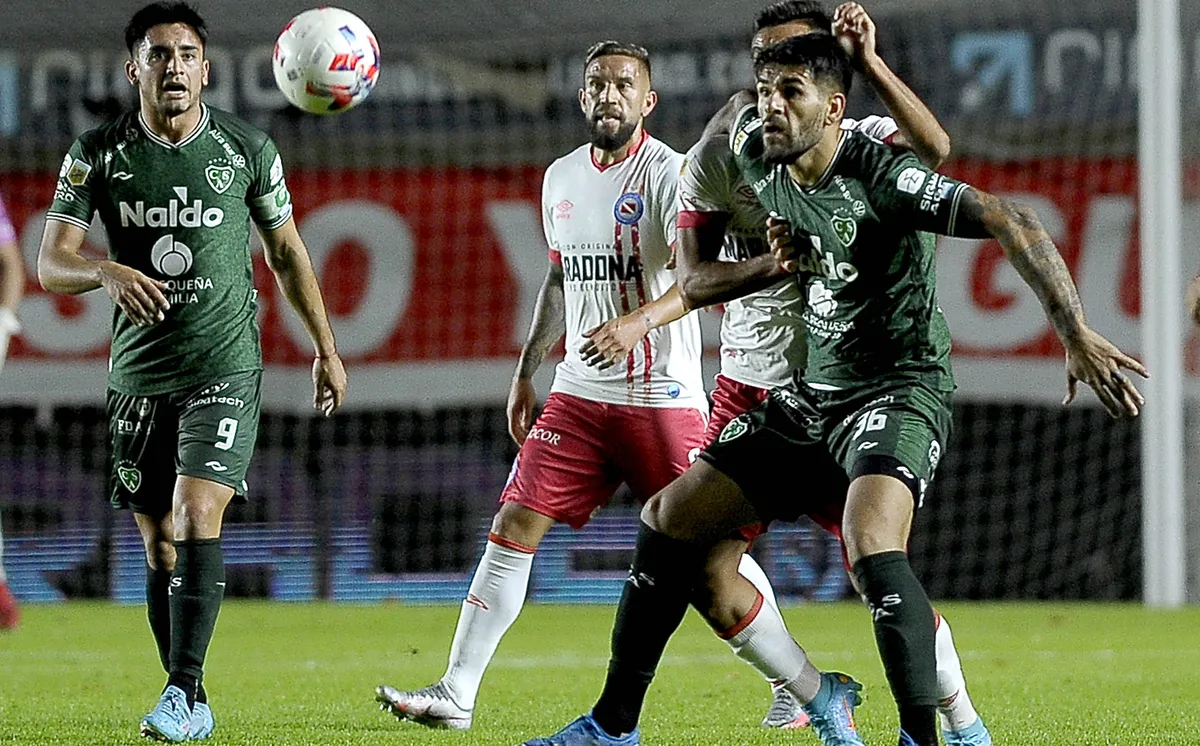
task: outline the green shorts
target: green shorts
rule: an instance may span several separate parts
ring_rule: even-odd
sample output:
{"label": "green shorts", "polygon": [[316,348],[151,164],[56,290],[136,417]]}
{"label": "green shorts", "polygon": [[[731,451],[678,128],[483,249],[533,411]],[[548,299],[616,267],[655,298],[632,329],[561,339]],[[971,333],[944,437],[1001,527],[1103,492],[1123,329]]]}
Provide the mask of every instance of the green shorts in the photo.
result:
{"label": "green shorts", "polygon": [[810,515],[823,524],[838,523],[850,480],[870,473],[896,477],[910,487],[918,506],[942,456],[951,425],[951,395],[911,380],[893,380],[850,391],[822,391],[803,385],[774,389],[762,405],[733,419],[700,457],[736,482],[764,520],[795,520],[801,515]]}
{"label": "green shorts", "polygon": [[133,396],[109,389],[107,399],[110,440],[110,501],[115,507],[155,516],[163,515],[171,509],[176,477],[180,475],[204,479],[231,487],[238,498],[244,498],[247,488],[245,478],[256,441],[261,401],[261,370],[231,374],[216,382],[199,388],[151,396]]}

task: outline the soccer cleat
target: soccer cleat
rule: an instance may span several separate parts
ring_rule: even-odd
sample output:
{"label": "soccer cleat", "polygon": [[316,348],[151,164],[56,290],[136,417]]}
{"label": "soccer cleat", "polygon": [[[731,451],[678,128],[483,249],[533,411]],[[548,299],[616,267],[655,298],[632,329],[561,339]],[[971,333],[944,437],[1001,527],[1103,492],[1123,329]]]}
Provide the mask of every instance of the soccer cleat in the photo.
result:
{"label": "soccer cleat", "polygon": [[822,673],[822,678],[832,686],[832,693],[825,707],[820,712],[814,712],[811,705],[805,706],[805,711],[809,715],[811,727],[824,746],[865,746],[856,729],[853,716],[854,708],[862,702],[860,693],[863,686],[844,673]]}
{"label": "soccer cleat", "polygon": [[761,724],[763,728],[786,729],[806,728],[809,724],[809,717],[800,704],[786,689],[780,687],[775,689],[773,701]]}
{"label": "soccer cleat", "polygon": [[989,731],[980,716],[972,725],[958,730],[943,730],[943,736],[946,746],[992,746],[993,741]]}
{"label": "soccer cleat", "polygon": [[192,712],[190,735],[189,740],[204,740],[211,737],[215,729],[215,723],[211,709],[207,703],[195,702]]}
{"label": "soccer cleat", "polygon": [[380,709],[391,712],[397,719],[410,721],[431,728],[439,729],[468,730],[472,723],[472,711],[461,708],[453,700],[442,682],[414,691],[401,691],[386,685],[376,687],[376,699],[380,704]]}
{"label": "soccer cleat", "polygon": [[635,728],[631,733],[618,737],[611,736],[601,728],[590,713],[578,718],[553,735],[524,742],[523,746],[639,746],[639,731]]}
{"label": "soccer cleat", "polygon": [[10,630],[14,629],[18,626],[20,618],[20,610],[17,602],[6,583],[0,581],[0,629],[6,630]]}
{"label": "soccer cleat", "polygon": [[164,691],[154,709],[141,722],[141,734],[156,741],[178,743],[189,740],[191,730],[192,716],[185,693],[176,686],[168,686]]}

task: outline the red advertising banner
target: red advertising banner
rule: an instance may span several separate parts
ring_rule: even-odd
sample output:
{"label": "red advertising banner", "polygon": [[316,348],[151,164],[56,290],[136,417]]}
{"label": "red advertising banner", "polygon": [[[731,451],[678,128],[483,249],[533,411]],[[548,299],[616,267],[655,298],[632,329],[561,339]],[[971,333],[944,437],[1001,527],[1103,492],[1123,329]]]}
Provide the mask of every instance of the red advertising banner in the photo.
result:
{"label": "red advertising banner", "polygon": [[[312,253],[351,379],[350,406],[400,406],[502,402],[517,352],[525,335],[547,263],[539,213],[540,167],[466,169],[298,170],[289,175],[300,231]],[[1017,163],[958,161],[945,171],[985,189],[1019,199],[1036,208],[1075,275],[1091,325],[1131,352],[1138,352],[1139,279],[1135,205],[1136,163],[1130,159],[1046,159]],[[1062,396],[1062,353],[1032,292],[1021,281],[995,242],[944,239],[939,249],[939,295],[954,334],[956,364],[963,395],[981,398],[1048,400]],[[54,186],[51,174],[5,174],[0,183],[27,262],[29,292],[21,308],[25,336],[14,339],[0,387],[0,400],[47,402],[102,401],[111,307],[102,292],[67,298],[41,292],[34,275],[43,219]],[[300,409],[305,404],[310,347],[303,329],[278,292],[260,254],[255,254],[264,348],[270,375],[265,402],[269,406]],[[1200,234],[1200,204],[1186,203],[1184,236]],[[90,235],[90,251],[104,252],[104,232],[96,223]],[[715,347],[717,315],[703,314],[709,346]],[[1197,194],[1198,170],[1187,171],[1188,196]]]}

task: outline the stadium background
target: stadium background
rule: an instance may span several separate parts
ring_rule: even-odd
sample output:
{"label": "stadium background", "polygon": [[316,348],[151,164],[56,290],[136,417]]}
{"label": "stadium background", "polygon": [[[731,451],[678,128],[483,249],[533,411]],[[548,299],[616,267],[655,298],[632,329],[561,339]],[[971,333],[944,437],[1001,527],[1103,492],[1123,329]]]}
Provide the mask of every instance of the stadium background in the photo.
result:
{"label": "stadium background", "polygon": [[[503,400],[545,266],[536,198],[544,165],[584,141],[575,95],[585,46],[606,37],[629,38],[651,48],[661,104],[649,123],[653,133],[683,151],[730,90],[750,80],[746,47],[753,6],[727,0],[705,3],[462,2],[401,12],[387,3],[346,2],[379,36],[384,60],[379,86],[365,105],[343,117],[318,120],[287,109],[270,81],[270,42],[303,3],[282,2],[247,12],[245,2],[200,1],[210,24],[213,83],[206,100],[248,118],[274,135],[284,154],[302,232],[315,258],[350,376],[348,409],[329,422],[310,417],[304,336],[258,258],[266,358],[265,414],[251,480],[253,502],[230,512],[226,540],[230,595],[299,599],[457,601],[464,592],[515,449],[505,431]],[[939,259],[940,297],[954,334],[961,389],[952,440],[914,534],[914,564],[934,598],[1137,598],[1141,591],[1139,426],[1111,421],[1092,399],[1062,411],[1062,355],[1034,299],[991,242],[945,241]],[[142,549],[130,520],[106,507],[102,401],[110,302],[100,294],[60,299],[41,292],[31,274],[55,172],[72,138],[130,99],[121,68],[120,26],[138,3],[50,4],[13,0],[0,31],[0,188],[16,224],[30,275],[21,314],[27,333],[15,341],[0,381],[0,492],[10,584],[23,601],[108,597],[138,603],[143,595]],[[883,57],[932,107],[954,139],[948,173],[1031,203],[1040,211],[1076,276],[1092,325],[1130,352],[1139,351],[1134,6],[1110,1],[1043,4],[993,0],[984,8],[948,0],[896,0],[866,4],[878,23]],[[622,496],[582,533],[556,528],[536,559],[530,595],[541,602],[614,600],[632,547],[635,510]],[[755,549],[783,597],[835,599],[846,592],[836,547],[808,525],[774,531]],[[1200,11],[1184,7],[1185,237],[1199,233]],[[1200,510],[1191,517],[1190,596],[1200,599]],[[885,113],[859,79],[850,113]],[[1193,335],[1187,344],[1188,392],[1195,402],[1200,349]],[[710,373],[719,317],[705,313]],[[1200,466],[1200,442],[1189,443],[1189,466]],[[546,394],[551,365],[545,365],[538,390]]]}

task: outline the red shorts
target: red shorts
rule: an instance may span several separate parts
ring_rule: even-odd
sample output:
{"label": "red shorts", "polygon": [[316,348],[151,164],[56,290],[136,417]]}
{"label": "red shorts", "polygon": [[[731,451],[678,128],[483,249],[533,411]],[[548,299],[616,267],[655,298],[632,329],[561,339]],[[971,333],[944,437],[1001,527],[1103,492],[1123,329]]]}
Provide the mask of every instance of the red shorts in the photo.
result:
{"label": "red shorts", "polygon": [[[716,377],[716,387],[711,394],[712,404],[712,413],[705,439],[706,444],[714,442],[722,430],[733,418],[758,406],[766,400],[769,390],[742,383],[719,374]],[[841,527],[846,495],[830,495],[829,500],[820,504],[818,508],[808,514],[816,523],[837,537],[842,546],[845,557],[845,546],[842,540]],[[738,533],[750,544],[767,529],[765,524],[742,527]]]}
{"label": "red shorts", "polygon": [[653,408],[608,404],[559,393],[550,394],[542,411],[517,455],[509,481],[501,495],[501,502],[514,502],[577,529],[585,525],[596,510],[607,503],[621,483],[627,483],[638,502],[644,502],[688,469],[705,443],[705,415],[693,408]]}

